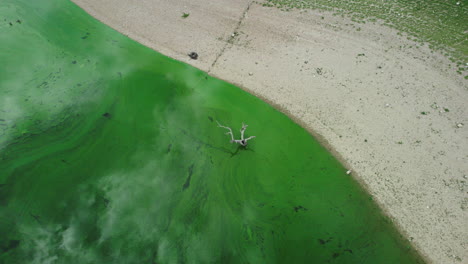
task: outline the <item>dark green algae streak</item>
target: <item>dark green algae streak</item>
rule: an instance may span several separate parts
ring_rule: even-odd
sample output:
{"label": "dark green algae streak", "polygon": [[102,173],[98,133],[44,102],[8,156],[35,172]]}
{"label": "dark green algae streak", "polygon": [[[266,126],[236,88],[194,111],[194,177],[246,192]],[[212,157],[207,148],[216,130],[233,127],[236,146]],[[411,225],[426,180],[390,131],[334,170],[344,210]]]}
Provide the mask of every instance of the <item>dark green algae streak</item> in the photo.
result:
{"label": "dark green algae streak", "polygon": [[[264,102],[234,86],[211,77],[194,68],[161,55],[125,37],[95,20],[69,1],[53,0],[20,1],[6,0],[0,6],[0,217],[0,263],[421,263],[420,259],[398,233],[388,219],[381,214],[369,196],[345,173],[345,169],[302,128]],[[216,124],[216,120],[233,128],[237,136],[242,122],[249,124],[247,135],[257,136],[246,149],[237,148]]]}

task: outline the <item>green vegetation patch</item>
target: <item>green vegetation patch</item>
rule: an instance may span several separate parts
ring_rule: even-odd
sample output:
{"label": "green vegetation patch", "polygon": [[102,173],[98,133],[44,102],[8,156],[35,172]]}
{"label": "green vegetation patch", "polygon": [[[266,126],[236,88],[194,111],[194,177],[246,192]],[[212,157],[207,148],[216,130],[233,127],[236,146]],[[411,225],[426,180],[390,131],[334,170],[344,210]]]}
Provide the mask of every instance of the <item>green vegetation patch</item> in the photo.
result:
{"label": "green vegetation patch", "polygon": [[266,0],[263,5],[266,6],[275,6],[287,11],[294,8],[303,9],[314,9],[328,11],[332,12],[336,15],[341,15],[350,17],[354,22],[359,23],[373,22],[381,20],[388,26],[409,34],[413,40],[423,43],[429,43],[430,47],[441,52],[450,58],[452,62],[456,64],[457,70],[460,74],[467,72],[468,68],[468,8],[467,1],[423,0],[394,0],[384,1],[366,0],[352,1],[348,0],[344,1],[338,0]]}

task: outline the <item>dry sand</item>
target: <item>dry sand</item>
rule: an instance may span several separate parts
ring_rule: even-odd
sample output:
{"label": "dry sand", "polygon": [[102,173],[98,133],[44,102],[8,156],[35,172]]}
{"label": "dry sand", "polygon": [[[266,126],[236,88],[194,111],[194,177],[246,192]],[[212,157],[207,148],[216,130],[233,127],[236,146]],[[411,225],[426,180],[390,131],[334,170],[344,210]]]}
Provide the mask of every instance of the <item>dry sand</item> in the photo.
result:
{"label": "dry sand", "polygon": [[[324,143],[352,171],[352,175],[363,184],[388,215],[430,263],[468,263],[468,94],[467,81],[458,76],[448,66],[449,60],[399,35],[393,30],[378,24],[357,25],[349,20],[320,11],[298,11],[284,12],[277,9],[264,7],[250,0],[222,0],[214,1],[192,0],[172,1],[152,0],[72,0],[93,16],[126,35],[166,55],[190,64],[220,78],[236,84],[267,101],[300,123]],[[199,60],[190,60],[186,54],[194,50],[200,54]],[[189,18],[181,18],[183,12],[190,13]]]}

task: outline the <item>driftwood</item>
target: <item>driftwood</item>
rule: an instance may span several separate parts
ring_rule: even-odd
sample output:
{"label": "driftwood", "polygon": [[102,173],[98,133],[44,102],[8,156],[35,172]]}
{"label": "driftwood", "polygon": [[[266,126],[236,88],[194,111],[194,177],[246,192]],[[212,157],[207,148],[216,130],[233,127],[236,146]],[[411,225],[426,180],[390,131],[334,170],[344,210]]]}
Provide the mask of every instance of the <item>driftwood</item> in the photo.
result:
{"label": "driftwood", "polygon": [[244,138],[244,133],[248,126],[243,123],[242,124],[242,128],[240,129],[241,135],[241,139],[238,140],[234,139],[234,136],[231,128],[222,125],[217,121],[219,127],[227,129],[229,131],[225,134],[231,136],[231,138],[230,142],[239,144],[244,147],[247,146],[248,142],[248,140],[255,138],[255,136],[251,136],[245,139]]}

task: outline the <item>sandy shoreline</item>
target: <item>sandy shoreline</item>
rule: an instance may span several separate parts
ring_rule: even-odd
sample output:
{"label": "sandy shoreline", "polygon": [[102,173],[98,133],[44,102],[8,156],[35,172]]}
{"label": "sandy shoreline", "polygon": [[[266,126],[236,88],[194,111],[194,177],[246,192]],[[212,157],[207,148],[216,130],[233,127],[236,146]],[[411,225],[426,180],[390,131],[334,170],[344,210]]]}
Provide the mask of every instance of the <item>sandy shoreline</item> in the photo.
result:
{"label": "sandy shoreline", "polygon": [[[186,62],[215,76],[240,86],[278,108],[310,131],[353,171],[353,176],[362,183],[387,214],[430,263],[464,263],[468,261],[468,229],[464,228],[468,220],[468,118],[468,91],[466,83],[448,67],[449,61],[425,47],[410,41],[393,30],[376,24],[359,24],[319,11],[301,11],[284,12],[274,8],[266,8],[249,0],[235,1],[222,0],[208,3],[202,0],[169,2],[157,0],[149,1],[74,0],[79,6],[98,19],[143,44],[171,57]],[[186,54],[195,50],[200,56],[198,60],[190,60]],[[183,11],[191,15],[181,19]]]}

